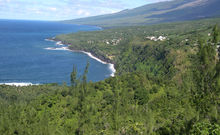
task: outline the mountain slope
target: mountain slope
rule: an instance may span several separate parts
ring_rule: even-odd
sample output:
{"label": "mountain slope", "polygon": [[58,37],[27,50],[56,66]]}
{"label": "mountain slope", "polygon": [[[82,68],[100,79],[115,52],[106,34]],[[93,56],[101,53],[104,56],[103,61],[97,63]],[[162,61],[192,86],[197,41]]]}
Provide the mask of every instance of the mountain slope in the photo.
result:
{"label": "mountain slope", "polygon": [[167,22],[181,21],[188,20],[192,20],[211,17],[220,16],[220,1],[218,0],[175,0],[173,1],[161,2],[154,4],[150,4],[142,6],[137,8],[124,10],[120,12],[112,14],[103,15],[85,18],[70,20],[64,22],[69,23],[78,24],[91,25],[97,25],[103,27],[112,27],[123,26],[142,25],[153,24]]}

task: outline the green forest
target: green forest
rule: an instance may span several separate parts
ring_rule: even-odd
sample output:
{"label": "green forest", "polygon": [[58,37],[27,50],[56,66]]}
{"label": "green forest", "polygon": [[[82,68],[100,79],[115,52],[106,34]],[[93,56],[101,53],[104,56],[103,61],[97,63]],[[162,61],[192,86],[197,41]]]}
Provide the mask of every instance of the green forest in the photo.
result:
{"label": "green forest", "polygon": [[[116,76],[104,80],[99,82],[87,82],[87,75],[89,68],[89,61],[82,75],[77,75],[77,70],[73,64],[73,72],[70,74],[71,80],[71,84],[69,87],[65,82],[61,85],[55,83],[50,84],[22,87],[0,85],[0,134],[3,135],[220,135],[220,50],[219,46],[220,36],[220,18],[174,23],[145,26],[126,27],[89,32],[81,32],[64,35],[58,35],[55,40],[60,40],[69,45],[70,49],[88,51],[99,58],[108,62],[114,63],[117,71]],[[166,37],[162,40],[158,40],[159,36]],[[157,40],[151,39],[155,36]]]}

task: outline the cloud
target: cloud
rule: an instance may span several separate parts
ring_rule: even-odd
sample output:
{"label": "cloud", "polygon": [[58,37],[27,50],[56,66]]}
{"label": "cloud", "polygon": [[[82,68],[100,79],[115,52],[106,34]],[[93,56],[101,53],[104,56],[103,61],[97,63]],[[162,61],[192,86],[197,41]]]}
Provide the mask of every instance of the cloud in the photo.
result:
{"label": "cloud", "polygon": [[9,2],[12,0],[0,0],[0,3]]}
{"label": "cloud", "polygon": [[49,7],[48,10],[53,11],[57,11],[57,8],[53,7]]}
{"label": "cloud", "polygon": [[7,4],[12,0],[0,0],[0,5],[2,6]]}
{"label": "cloud", "polygon": [[66,1],[65,1],[68,5],[73,6],[77,5],[81,7],[93,7],[100,8],[98,7],[105,8],[115,8],[120,9],[124,7],[126,5],[122,2],[120,1],[122,0],[68,0]]}
{"label": "cloud", "polygon": [[123,0],[0,0],[0,20],[1,18],[12,19],[18,19],[51,20],[61,20],[79,18],[83,17],[99,15],[103,14],[114,13],[128,8],[132,8],[143,5],[149,3],[161,1],[162,0],[137,0],[133,1]]}
{"label": "cloud", "polygon": [[91,13],[87,11],[80,9],[77,11],[77,15],[80,16],[87,16],[91,15]]}

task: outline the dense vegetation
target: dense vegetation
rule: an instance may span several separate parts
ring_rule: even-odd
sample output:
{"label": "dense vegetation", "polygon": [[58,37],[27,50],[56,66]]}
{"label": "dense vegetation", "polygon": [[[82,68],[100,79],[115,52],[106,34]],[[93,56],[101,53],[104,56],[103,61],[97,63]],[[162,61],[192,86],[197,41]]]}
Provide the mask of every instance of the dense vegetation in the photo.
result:
{"label": "dense vegetation", "polygon": [[[79,78],[77,78],[77,71],[74,66],[71,75],[71,86],[53,84],[23,87],[17,87],[0,85],[0,134],[5,135],[74,135],[72,134],[81,135],[94,135],[98,134],[109,135],[115,134],[124,135],[177,135],[181,134],[186,135],[220,135],[220,66],[218,45],[220,38],[220,30],[217,25],[213,28],[214,24],[220,24],[219,19],[215,19],[212,23],[207,20],[191,22],[139,27],[133,27],[92,32],[84,32],[73,34],[57,36],[57,39],[61,39],[65,42],[71,44],[72,49],[89,51],[103,59],[115,63],[117,71],[117,76],[96,83],[88,82],[86,75],[89,71],[89,62],[85,68],[84,74]],[[151,36],[162,36],[167,38],[162,41],[153,41],[146,37]],[[121,39],[120,41],[116,43],[117,39]]]}
{"label": "dense vegetation", "polygon": [[[109,29],[102,31],[86,32],[82,32],[64,35],[60,35],[56,37],[57,40],[61,40],[65,43],[70,45],[70,49],[77,50],[81,50],[89,52],[103,60],[116,64],[118,74],[120,74],[129,71],[129,72],[144,69],[148,71],[152,67],[156,69],[155,64],[159,64],[157,65],[159,71],[159,66],[163,67],[164,63],[170,64],[164,60],[165,56],[162,55],[167,55],[171,52],[173,53],[177,53],[176,49],[177,50],[181,51],[182,58],[184,58],[183,54],[184,55],[195,52],[197,42],[199,37],[207,38],[209,33],[212,31],[212,27],[216,24],[220,22],[219,18],[214,19],[210,19],[187,22],[172,23],[156,25],[148,26],[127,27],[125,28]],[[161,36],[166,37],[166,40],[156,42],[146,38],[152,36],[158,37]]]}

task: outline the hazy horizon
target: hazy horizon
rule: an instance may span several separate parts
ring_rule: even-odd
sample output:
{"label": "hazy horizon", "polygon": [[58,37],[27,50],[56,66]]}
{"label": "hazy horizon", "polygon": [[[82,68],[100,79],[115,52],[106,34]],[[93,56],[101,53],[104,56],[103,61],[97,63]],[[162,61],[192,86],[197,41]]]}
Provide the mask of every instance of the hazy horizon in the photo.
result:
{"label": "hazy horizon", "polygon": [[0,19],[9,20],[27,20],[50,21],[60,21],[64,20],[81,18],[99,15],[108,14],[119,12],[126,9],[130,9],[138,7],[143,5],[164,1],[169,1],[167,0],[138,0],[134,1],[118,0],[73,0],[75,1],[69,0],[65,0],[61,1],[57,0],[52,1],[46,0],[33,1],[23,0],[0,0],[0,7],[1,5],[0,14]]}

